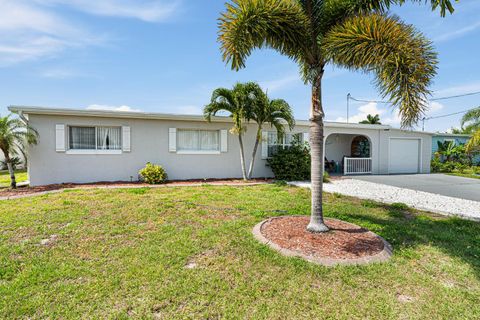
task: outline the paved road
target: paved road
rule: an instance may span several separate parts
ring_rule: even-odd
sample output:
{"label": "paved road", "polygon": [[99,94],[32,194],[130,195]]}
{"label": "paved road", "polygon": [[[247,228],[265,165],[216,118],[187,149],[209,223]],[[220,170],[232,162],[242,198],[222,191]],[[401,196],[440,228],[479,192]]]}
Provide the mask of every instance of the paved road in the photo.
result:
{"label": "paved road", "polygon": [[466,178],[441,174],[416,174],[414,175],[383,175],[361,176],[352,176],[351,178],[359,180],[389,185],[392,186],[438,194],[446,196],[469,200],[480,201],[480,179]]}

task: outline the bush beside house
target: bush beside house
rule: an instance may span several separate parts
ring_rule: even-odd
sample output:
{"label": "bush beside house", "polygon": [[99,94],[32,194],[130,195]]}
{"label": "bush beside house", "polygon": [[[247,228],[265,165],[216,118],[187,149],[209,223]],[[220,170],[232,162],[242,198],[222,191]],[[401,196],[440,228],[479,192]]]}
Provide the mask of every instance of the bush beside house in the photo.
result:
{"label": "bush beside house", "polygon": [[139,174],[143,181],[149,184],[160,184],[164,182],[165,182],[168,177],[166,172],[163,168],[162,166],[156,165],[153,164],[148,162],[144,168],[139,171]]}

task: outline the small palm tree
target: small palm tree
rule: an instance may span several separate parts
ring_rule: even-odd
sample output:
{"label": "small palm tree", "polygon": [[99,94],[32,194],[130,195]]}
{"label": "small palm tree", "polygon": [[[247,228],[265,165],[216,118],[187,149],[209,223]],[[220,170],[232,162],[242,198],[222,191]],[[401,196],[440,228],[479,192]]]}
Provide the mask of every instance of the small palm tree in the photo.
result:
{"label": "small palm tree", "polygon": [[[288,57],[299,64],[303,80],[311,86],[310,130],[311,166],[311,218],[307,229],[312,232],[326,232],[329,228],[323,223],[322,194],[324,127],[324,112],[321,99],[322,80],[326,65],[330,63],[350,69],[372,72],[376,75],[376,84],[383,96],[389,99],[399,110],[403,126],[410,126],[417,123],[427,109],[426,98],[430,92],[428,88],[436,71],[437,56],[428,40],[411,26],[403,23],[397,17],[388,15],[389,5],[406,2],[402,0],[233,0],[226,5],[226,10],[219,19],[219,38],[223,58],[235,71],[245,67],[246,59],[254,49],[271,48]],[[442,17],[448,11],[453,12],[452,0],[431,0],[432,9],[440,7]]]}
{"label": "small palm tree", "polygon": [[472,153],[480,153],[480,129],[477,129],[473,134],[466,146],[466,152],[471,154]]}
{"label": "small palm tree", "polygon": [[373,116],[370,114],[368,114],[367,117],[367,119],[360,122],[358,123],[362,124],[366,124],[381,125],[380,118],[378,114],[377,114],[374,116]]}
{"label": "small palm tree", "polygon": [[3,152],[5,159],[11,178],[11,187],[16,189],[16,182],[14,170],[12,163],[13,156],[17,154],[18,150],[23,149],[26,145],[37,144],[39,136],[36,130],[18,118],[12,118],[10,115],[5,117],[0,117],[0,150]]}
{"label": "small palm tree", "polygon": [[238,83],[232,89],[220,88],[216,89],[212,94],[211,101],[204,109],[204,117],[210,122],[212,117],[217,115],[220,112],[228,112],[233,119],[233,126],[229,132],[238,136],[240,148],[240,155],[242,175],[244,180],[248,179],[245,162],[245,158],[243,138],[246,128],[245,123],[245,113],[247,109],[251,108],[250,85]]}
{"label": "small palm tree", "polygon": [[248,179],[252,179],[254,164],[258,146],[262,138],[262,126],[269,124],[277,130],[277,137],[282,137],[285,132],[285,122],[291,131],[295,124],[293,112],[289,104],[284,99],[278,99],[270,100],[268,96],[257,83],[249,83],[248,86],[253,98],[251,106],[246,112],[246,118],[247,122],[254,121],[257,125],[256,137],[248,172]]}
{"label": "small palm tree", "polygon": [[464,114],[461,121],[462,133],[465,133],[470,134],[475,132],[475,131],[480,129],[480,107],[478,107],[468,111],[468,112]]}

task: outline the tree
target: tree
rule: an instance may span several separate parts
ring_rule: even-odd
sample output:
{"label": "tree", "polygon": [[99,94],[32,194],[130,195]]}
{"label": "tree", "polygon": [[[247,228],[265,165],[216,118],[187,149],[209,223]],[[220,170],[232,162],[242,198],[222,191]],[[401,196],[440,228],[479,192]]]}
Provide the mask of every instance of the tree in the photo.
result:
{"label": "tree", "polygon": [[461,122],[461,126],[463,133],[470,134],[474,133],[476,130],[480,130],[480,107],[478,107],[468,111],[468,112],[463,115]]}
{"label": "tree", "polygon": [[288,103],[282,99],[278,99],[270,100],[266,92],[265,94],[257,83],[250,83],[246,85],[249,87],[249,91],[254,97],[250,109],[246,110],[246,118],[247,122],[254,121],[257,125],[256,137],[248,172],[248,179],[252,178],[255,159],[259,143],[262,138],[262,126],[269,124],[276,129],[278,138],[281,138],[285,132],[285,123],[287,124],[290,130],[294,127],[295,122],[292,110]]}
{"label": "tree", "polygon": [[204,109],[204,116],[210,123],[212,115],[213,117],[218,113],[224,111],[228,112],[233,119],[233,126],[229,132],[238,136],[240,148],[240,155],[242,175],[244,180],[248,179],[245,163],[245,160],[243,138],[246,128],[244,124],[246,117],[245,111],[251,108],[251,99],[249,91],[251,89],[251,85],[238,83],[232,89],[220,88],[216,89],[212,94],[211,101]]}
{"label": "tree", "polygon": [[474,132],[472,136],[468,142],[466,146],[466,151],[469,153],[473,153],[480,152],[480,129],[478,129],[478,130]]}
{"label": "tree", "polygon": [[378,114],[377,114],[374,116],[373,116],[370,114],[367,115],[367,120],[360,121],[359,123],[362,124],[366,124],[381,125],[380,118]]}
{"label": "tree", "polygon": [[36,130],[18,118],[12,118],[11,115],[4,117],[0,117],[0,149],[4,154],[5,159],[10,175],[12,188],[16,188],[16,182],[14,170],[12,163],[12,157],[17,154],[18,150],[24,148],[25,144],[30,145],[37,144],[39,136]]}
{"label": "tree", "polygon": [[[423,116],[427,108],[426,99],[430,92],[428,88],[436,72],[437,56],[428,40],[411,26],[403,23],[397,17],[387,15],[390,4],[402,3],[406,0],[233,0],[226,4],[226,10],[219,19],[219,40],[224,61],[231,65],[231,69],[238,70],[245,67],[246,59],[254,49],[271,48],[288,57],[299,64],[304,81],[311,85],[310,142],[312,158],[311,169],[311,187],[312,191],[311,218],[307,230],[314,232],[326,232],[329,228],[324,224],[322,206],[323,145],[324,141],[324,113],[321,97],[322,78],[328,63],[354,70],[373,72],[376,76],[375,83],[384,98],[388,98],[399,111],[403,126],[412,126]],[[432,9],[440,8],[442,17],[448,11],[453,12],[451,0],[430,0]]]}

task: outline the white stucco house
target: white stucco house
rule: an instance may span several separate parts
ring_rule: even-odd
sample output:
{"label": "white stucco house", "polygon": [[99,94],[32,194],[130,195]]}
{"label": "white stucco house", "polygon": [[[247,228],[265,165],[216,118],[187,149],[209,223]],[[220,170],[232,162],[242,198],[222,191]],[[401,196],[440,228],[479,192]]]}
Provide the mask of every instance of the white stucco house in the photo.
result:
{"label": "white stucco house", "polygon": [[[39,132],[40,140],[38,144],[29,148],[28,177],[32,186],[59,183],[83,183],[103,181],[138,181],[138,171],[148,162],[162,165],[172,180],[218,178],[241,178],[238,138],[229,132],[232,120],[228,117],[215,117],[210,124],[200,115],[182,115],[136,112],[123,112],[77,109],[64,109],[18,106],[10,106],[9,110],[18,114]],[[374,174],[429,173],[432,145],[432,134],[396,129],[386,125],[372,125],[325,122],[325,156],[330,169],[341,174]],[[294,129],[278,142],[275,130],[268,126],[263,128],[261,148],[257,154],[253,177],[271,177],[272,173],[265,161],[278,146],[290,144],[295,134],[304,141],[308,141],[309,122],[298,120]],[[253,147],[255,130],[255,124],[250,124],[246,132],[245,147],[247,160]]]}

